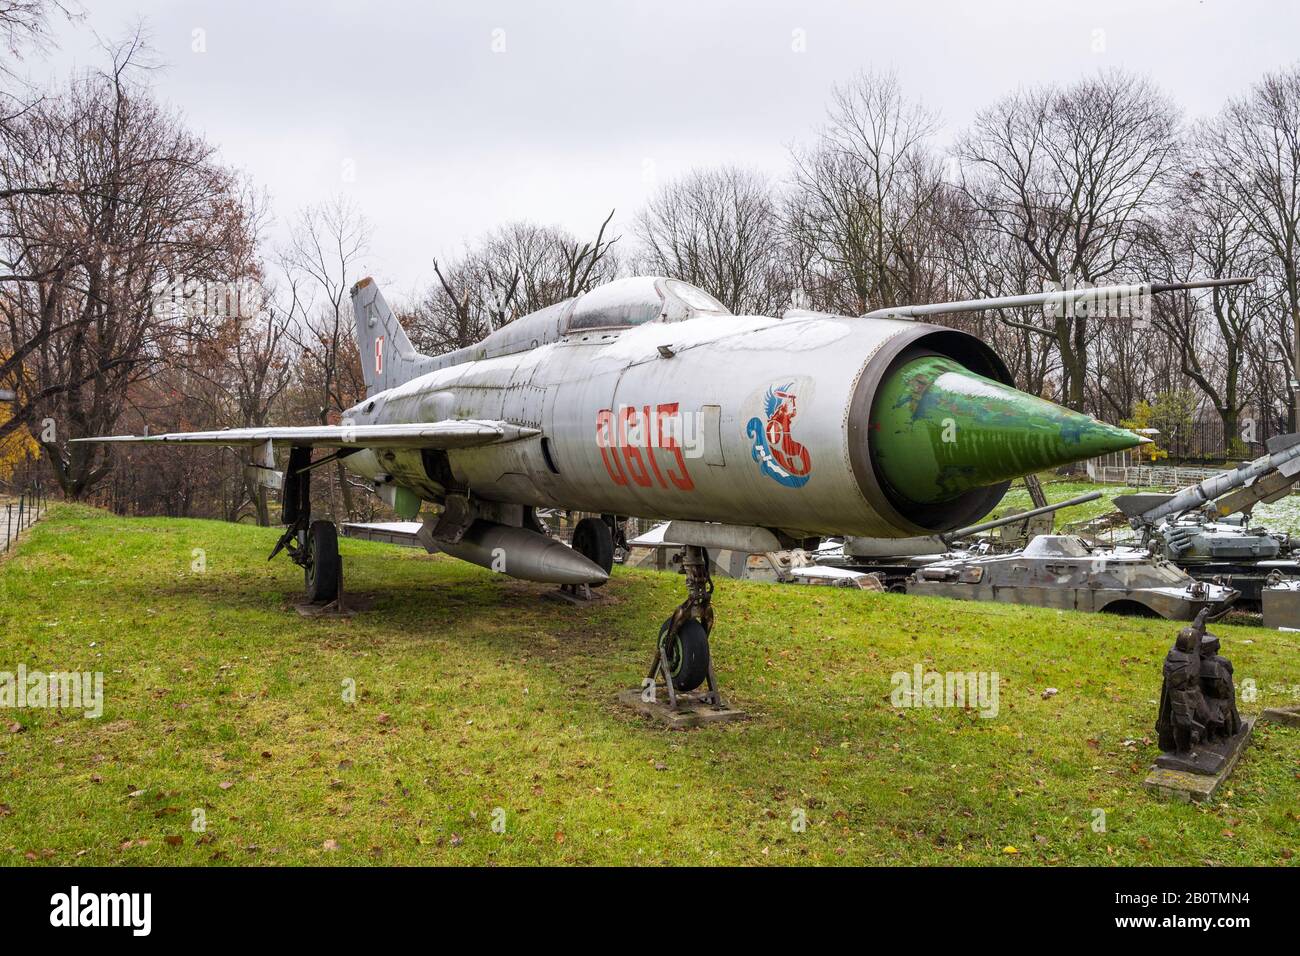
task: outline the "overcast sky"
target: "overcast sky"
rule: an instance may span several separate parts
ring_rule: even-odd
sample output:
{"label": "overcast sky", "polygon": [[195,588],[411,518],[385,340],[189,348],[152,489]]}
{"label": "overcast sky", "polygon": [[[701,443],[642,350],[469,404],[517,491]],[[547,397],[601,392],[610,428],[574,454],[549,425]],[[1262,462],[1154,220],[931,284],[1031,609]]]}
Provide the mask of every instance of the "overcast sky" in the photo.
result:
{"label": "overcast sky", "polygon": [[58,29],[59,49],[29,70],[54,75],[102,62],[93,34],[112,40],[143,18],[164,68],[154,78],[156,89],[235,164],[268,190],[281,223],[302,206],[343,193],[353,196],[372,224],[374,241],[364,268],[404,295],[432,280],[431,257],[454,255],[464,242],[512,218],[560,225],[590,235],[611,207],[624,226],[655,185],[700,164],[738,163],[783,176],[790,143],[807,140],[822,121],[830,88],[866,68],[895,69],[907,91],[943,117],[945,141],[984,107],[1018,86],[1067,81],[1112,65],[1140,71],[1170,92],[1190,116],[1207,115],[1266,71],[1294,63],[1300,52],[1300,4],[1243,0],[1131,0],[1127,2],[855,2],[851,0],[569,0],[399,2],[248,0],[86,0],[87,19]]}

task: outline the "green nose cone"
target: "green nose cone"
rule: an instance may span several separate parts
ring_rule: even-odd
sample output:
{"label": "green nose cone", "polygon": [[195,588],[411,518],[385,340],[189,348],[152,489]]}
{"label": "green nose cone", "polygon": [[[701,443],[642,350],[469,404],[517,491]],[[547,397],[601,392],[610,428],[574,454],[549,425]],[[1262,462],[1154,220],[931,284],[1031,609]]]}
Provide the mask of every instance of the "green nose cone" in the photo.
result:
{"label": "green nose cone", "polygon": [[949,359],[930,355],[902,365],[883,382],[874,402],[870,436],[875,462],[893,491],[916,503],[936,503],[952,499],[974,488],[992,485],[1030,473],[1133,447],[1144,441],[1131,431],[1120,429],[974,373]]}

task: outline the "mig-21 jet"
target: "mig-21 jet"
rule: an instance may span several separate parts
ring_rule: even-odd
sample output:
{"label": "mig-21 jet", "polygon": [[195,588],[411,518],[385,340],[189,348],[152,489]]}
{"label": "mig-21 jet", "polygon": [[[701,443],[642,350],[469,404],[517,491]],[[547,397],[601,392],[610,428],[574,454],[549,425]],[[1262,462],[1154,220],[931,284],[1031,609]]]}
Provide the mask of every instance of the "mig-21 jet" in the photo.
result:
{"label": "mig-21 jet", "polygon": [[[304,568],[308,598],[323,603],[337,598],[341,569],[335,524],[311,514],[311,471],[335,460],[367,481],[427,547],[528,581],[599,587],[610,575],[618,522],[627,517],[669,520],[665,541],[683,546],[688,597],[661,626],[652,673],[663,677],[670,698],[708,682],[707,700],[720,703],[708,648],[713,615],[707,548],[766,553],[822,536],[909,537],[944,533],[973,523],[993,509],[1015,477],[1136,446],[1145,438],[1016,389],[1005,364],[985,342],[965,332],[917,321],[928,315],[1039,305],[1049,314],[1098,315],[1116,301],[1130,302],[1173,290],[1252,281],[1245,279],[1101,287],[879,310],[857,318],[792,309],[781,317],[736,316],[703,290],[676,279],[646,276],[616,280],[506,324],[472,346],[437,356],[418,354],[372,280],[360,280],[350,291],[367,395],[334,425],[241,428],[218,431],[90,438],[83,441],[245,446],[263,484],[280,489],[285,533],[276,546]],[[571,548],[550,537],[536,515],[543,508],[588,513],[576,526]]]}

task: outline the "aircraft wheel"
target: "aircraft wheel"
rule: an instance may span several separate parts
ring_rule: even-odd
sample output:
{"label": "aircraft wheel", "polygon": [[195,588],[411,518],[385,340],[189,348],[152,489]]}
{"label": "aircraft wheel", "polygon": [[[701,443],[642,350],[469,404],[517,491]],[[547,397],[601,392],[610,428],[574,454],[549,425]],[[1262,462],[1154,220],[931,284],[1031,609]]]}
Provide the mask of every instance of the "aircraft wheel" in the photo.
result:
{"label": "aircraft wheel", "polygon": [[307,536],[307,560],[304,567],[307,598],[309,602],[324,604],[335,600],[338,595],[341,572],[341,560],[338,549],[337,532],[333,523],[324,519],[311,522]]}
{"label": "aircraft wheel", "polygon": [[609,526],[600,518],[588,517],[580,520],[575,528],[572,543],[574,550],[591,560],[609,575],[612,569],[614,556],[614,542]]}
{"label": "aircraft wheel", "polygon": [[685,692],[694,690],[707,680],[709,663],[709,653],[708,635],[702,623],[690,617],[680,628],[676,634],[662,637],[664,664],[673,681],[676,692]]}

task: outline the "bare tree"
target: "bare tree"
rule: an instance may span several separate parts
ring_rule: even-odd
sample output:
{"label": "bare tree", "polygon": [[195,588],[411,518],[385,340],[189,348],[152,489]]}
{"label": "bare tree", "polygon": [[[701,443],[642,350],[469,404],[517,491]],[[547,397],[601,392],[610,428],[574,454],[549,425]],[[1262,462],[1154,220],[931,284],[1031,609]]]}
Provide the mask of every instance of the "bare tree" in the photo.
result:
{"label": "bare tree", "polygon": [[12,79],[14,75],[12,63],[25,59],[29,54],[46,52],[52,44],[51,21],[60,16],[72,21],[83,16],[78,5],[62,0],[0,0],[0,42],[10,62],[0,59],[0,72]]}
{"label": "bare tree", "polygon": [[[1181,371],[1206,396],[1220,416],[1229,450],[1240,450],[1239,417],[1250,396],[1242,388],[1243,368],[1248,359],[1247,340],[1261,331],[1265,296],[1258,288],[1235,286],[1162,297],[1154,305],[1153,320],[1177,351]],[[1184,281],[1197,277],[1222,278],[1258,272],[1267,253],[1249,228],[1246,211],[1211,185],[1202,173],[1194,172],[1183,178],[1169,211],[1152,234],[1151,260],[1162,276]]]}
{"label": "bare tree", "polygon": [[[254,321],[238,323],[227,358],[230,374],[230,389],[238,414],[236,427],[262,427],[270,424],[271,410],[293,380],[297,355],[289,340],[289,314],[279,309],[268,294]],[[258,525],[267,526],[271,523],[265,485],[253,486],[252,480],[245,474],[246,490],[256,506]]]}
{"label": "bare tree", "polygon": [[[1061,285],[1093,283],[1119,275],[1132,263],[1144,220],[1163,197],[1162,189],[1178,156],[1178,112],[1168,98],[1148,82],[1116,71],[1063,88],[1046,87],[1011,95],[980,114],[956,147],[956,156],[964,165],[962,187],[983,217],[978,227],[996,231],[1021,243],[1032,258],[1043,281]],[[1054,339],[1062,361],[1064,398],[1072,408],[1084,408],[1090,331],[1087,319],[1066,314],[1020,324],[1025,330]]]}
{"label": "bare tree", "polygon": [[641,245],[641,263],[647,271],[680,279],[703,288],[737,314],[775,314],[791,302],[793,278],[785,248],[779,202],[765,176],[736,166],[696,171],[663,187],[636,216],[635,231]]}
{"label": "bare tree", "polygon": [[113,457],[103,446],[65,445],[66,438],[112,432],[132,386],[155,373],[182,350],[175,345],[186,329],[165,306],[167,289],[177,282],[220,283],[233,279],[229,264],[245,260],[252,232],[235,174],[215,163],[213,148],[187,130],[131,77],[141,47],[138,35],[112,52],[109,69],[85,73],[57,96],[46,97],[14,121],[19,148],[5,152],[5,181],[30,182],[44,168],[64,187],[50,193],[19,191],[0,198],[0,282],[7,339],[0,380],[13,385],[20,399],[13,422],[29,424],[45,416],[57,423],[57,433],[40,430],[56,478],[68,497],[81,497],[108,473]]}
{"label": "bare tree", "polygon": [[[981,213],[959,189],[949,187],[943,192],[936,216],[941,226],[936,248],[948,285],[941,301],[969,298],[989,298],[1022,294],[1040,282],[1036,264],[1023,245],[1002,233],[978,227]],[[1005,360],[1019,387],[1035,395],[1047,394],[1049,377],[1059,372],[1059,357],[1053,341],[1028,330],[1042,311],[1030,307],[974,313],[961,313],[936,319],[941,323],[966,329],[992,345]]]}
{"label": "bare tree", "polygon": [[406,317],[413,343],[423,351],[437,353],[470,346],[515,318],[576,296],[611,278],[617,267],[611,252],[619,237],[605,237],[614,211],[610,212],[592,240],[582,241],[561,229],[521,222],[508,224],[483,238],[453,263],[433,262],[438,284],[429,290]]}
{"label": "bare tree", "polygon": [[[282,254],[281,263],[286,279],[286,300],[281,306],[285,314],[293,319],[292,338],[300,354],[301,374],[310,394],[315,395],[312,413],[318,424],[328,424],[364,395],[358,355],[348,290],[361,276],[357,274],[359,261],[368,251],[370,227],[353,203],[341,197],[332,201],[303,209],[295,223],[289,248]],[[340,461],[336,468],[343,513],[350,515],[353,509],[351,489]]]}
{"label": "bare tree", "polygon": [[937,116],[907,100],[892,73],[864,73],[850,84],[834,89],[828,122],[812,149],[793,151],[793,190],[786,222],[792,242],[803,248],[796,256],[807,265],[803,285],[817,307],[856,315],[887,304],[930,301],[933,262],[930,258],[931,215],[942,184],[939,166],[928,145],[937,127]]}
{"label": "bare tree", "polygon": [[[1300,66],[1266,75],[1243,97],[1231,99],[1219,116],[1204,128],[1202,140],[1210,156],[1209,187],[1222,194],[1223,199],[1241,209],[1270,254],[1291,326],[1291,347],[1287,356],[1289,377],[1294,380],[1300,367]],[[1293,388],[1293,425],[1300,422],[1300,389]]]}

